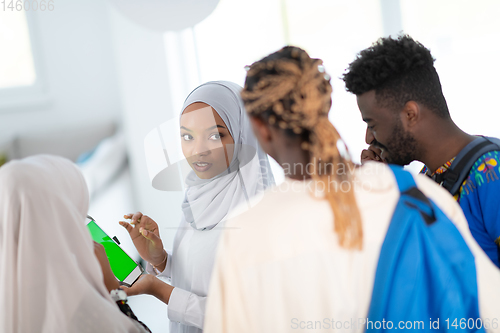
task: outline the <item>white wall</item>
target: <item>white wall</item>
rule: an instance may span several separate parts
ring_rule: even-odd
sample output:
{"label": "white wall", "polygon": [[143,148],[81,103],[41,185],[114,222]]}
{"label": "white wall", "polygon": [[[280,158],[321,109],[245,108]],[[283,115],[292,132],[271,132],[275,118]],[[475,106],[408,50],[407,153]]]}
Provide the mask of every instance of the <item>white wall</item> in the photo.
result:
{"label": "white wall", "polygon": [[[126,135],[133,186],[133,193],[135,204],[134,211],[139,210],[150,216],[158,222],[161,236],[165,248],[171,249],[175,233],[181,217],[182,192],[164,192],[156,190],[151,186],[145,159],[144,146],[144,139],[150,131],[164,122],[174,117],[174,113],[169,78],[167,70],[167,61],[163,33],[156,32],[142,28],[119,13],[113,6],[109,5],[109,9],[116,69],[118,74],[123,109],[122,113],[123,125]],[[168,332],[168,322],[166,305],[150,296],[143,296],[130,298],[130,304],[139,318],[148,325],[153,332]]]}
{"label": "white wall", "polygon": [[110,6],[109,10],[111,21],[116,67],[118,72],[123,105],[123,122],[127,140],[130,163],[133,179],[134,194],[136,205],[135,210],[139,210],[155,219],[160,224],[160,231],[165,248],[172,248],[173,238],[181,217],[182,192],[164,192],[156,190],[151,186],[144,154],[144,139],[150,131],[164,122],[174,117],[174,113],[170,91],[170,85],[168,79],[166,54],[164,44],[164,37],[162,33],[145,29],[125,17]]}
{"label": "white wall", "polygon": [[36,129],[72,126],[82,122],[92,122],[106,120],[119,119],[121,103],[111,44],[111,37],[106,2],[101,0],[88,0],[82,1],[65,0],[56,2],[54,11],[39,11],[32,13],[35,36],[34,45],[40,55],[40,68],[45,75],[45,88],[49,98],[45,104],[23,105],[0,110],[0,132],[2,137]]}
{"label": "white wall", "polygon": [[[153,189],[150,184],[144,159],[143,140],[148,131],[166,120],[170,109],[163,34],[146,31],[116,13],[105,0],[56,0],[54,12],[35,12],[33,18],[35,37],[33,43],[40,56],[40,69],[45,75],[45,90],[49,98],[47,103],[32,105],[25,104],[9,109],[0,109],[0,139],[31,131],[53,133],[85,123],[96,124],[100,122],[116,121],[122,123],[126,134],[132,174],[132,191],[134,202],[129,202],[128,197],[119,193],[115,198],[118,203],[107,212],[120,216],[128,211],[116,212],[116,209],[140,210],[158,219],[161,225],[160,229],[167,248],[172,246],[173,236],[180,219],[180,194],[161,192]],[[166,315],[166,305],[150,296],[138,296],[131,299],[130,303],[137,315],[155,332],[168,332],[168,319]],[[117,189],[130,191],[127,185]]]}
{"label": "white wall", "polygon": [[129,211],[140,210],[161,222],[166,248],[171,247],[176,228],[180,220],[180,204],[183,196],[181,192],[170,193],[158,191],[152,188],[148,175],[144,157],[143,140],[148,132],[173,116],[164,39],[164,34],[144,29],[118,13],[108,1],[98,0],[62,0],[56,2],[54,10],[31,12],[28,17],[33,33],[32,45],[38,57],[38,69],[43,75],[44,90],[48,97],[47,101],[39,104],[22,103],[14,107],[0,108],[0,139],[31,131],[53,133],[85,123],[96,124],[100,122],[116,121],[121,123],[126,131],[133,182],[134,205]]}

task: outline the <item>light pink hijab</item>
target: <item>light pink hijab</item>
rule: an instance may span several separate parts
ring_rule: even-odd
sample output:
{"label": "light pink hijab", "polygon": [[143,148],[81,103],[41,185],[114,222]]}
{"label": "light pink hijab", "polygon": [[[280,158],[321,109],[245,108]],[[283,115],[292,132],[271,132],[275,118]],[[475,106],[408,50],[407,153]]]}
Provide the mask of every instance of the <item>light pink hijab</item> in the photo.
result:
{"label": "light pink hijab", "polygon": [[142,332],[133,321],[121,313],[104,286],[102,272],[93,250],[93,244],[85,223],[89,203],[87,186],[77,167],[70,161],[60,157],[41,155],[11,162],[0,168],[0,332],[51,332]]}

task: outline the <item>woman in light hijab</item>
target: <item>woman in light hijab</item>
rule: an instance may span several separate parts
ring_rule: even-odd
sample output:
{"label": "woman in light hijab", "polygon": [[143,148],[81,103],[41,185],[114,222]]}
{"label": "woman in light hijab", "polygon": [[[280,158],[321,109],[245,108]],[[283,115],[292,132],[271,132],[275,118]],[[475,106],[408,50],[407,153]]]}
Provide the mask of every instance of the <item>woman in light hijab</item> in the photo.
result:
{"label": "woman in light hijab", "polygon": [[189,174],[186,181],[187,188],[182,206],[183,217],[174,240],[173,253],[166,252],[159,237],[158,226],[152,219],[140,213],[125,215],[125,218],[132,218],[132,223],[120,222],[129,232],[142,258],[150,264],[150,273],[154,270],[162,276],[171,279],[171,286],[150,275],[146,275],[126,292],[130,295],[146,293],[153,295],[168,304],[168,316],[171,322],[169,332],[201,332],[204,321],[205,303],[218,239],[227,219],[246,210],[259,200],[266,188],[274,183],[267,156],[260,148],[253,133],[240,96],[241,87],[231,82],[219,81],[206,83],[196,88],[187,98],[183,106],[180,121],[182,151],[192,169]]}
{"label": "woman in light hijab", "polygon": [[118,286],[118,281],[114,279],[103,249],[95,246],[85,224],[88,207],[88,192],[83,176],[75,165],[62,157],[41,155],[13,161],[0,168],[0,245],[0,332],[18,333],[50,332],[147,332],[142,326],[122,313],[108,292],[113,282]]}

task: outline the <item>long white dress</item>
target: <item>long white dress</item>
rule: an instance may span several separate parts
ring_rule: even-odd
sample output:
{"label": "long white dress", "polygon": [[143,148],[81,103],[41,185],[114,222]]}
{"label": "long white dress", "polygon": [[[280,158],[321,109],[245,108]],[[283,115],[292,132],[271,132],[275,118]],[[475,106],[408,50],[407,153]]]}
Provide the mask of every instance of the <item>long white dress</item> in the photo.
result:
{"label": "long white dress", "polygon": [[[367,326],[362,323],[367,318],[380,251],[399,195],[399,191],[393,174],[387,166],[381,163],[367,163],[355,172],[356,198],[362,216],[363,226],[363,249],[359,251],[349,251],[339,246],[337,236],[333,229],[333,216],[327,201],[314,198],[309,194],[308,183],[289,179],[279,186],[268,190],[259,204],[251,210],[227,222],[228,229],[222,235],[211,283],[205,322],[205,333],[244,332],[274,333],[285,332],[363,332]],[[465,239],[475,258],[476,266],[480,315],[484,322],[488,320],[493,331],[499,331],[498,325],[493,325],[493,318],[498,323],[500,315],[500,272],[491,262],[472,237],[461,209],[448,193],[426,177],[418,175],[415,180],[419,189],[437,204],[452,221]]]}

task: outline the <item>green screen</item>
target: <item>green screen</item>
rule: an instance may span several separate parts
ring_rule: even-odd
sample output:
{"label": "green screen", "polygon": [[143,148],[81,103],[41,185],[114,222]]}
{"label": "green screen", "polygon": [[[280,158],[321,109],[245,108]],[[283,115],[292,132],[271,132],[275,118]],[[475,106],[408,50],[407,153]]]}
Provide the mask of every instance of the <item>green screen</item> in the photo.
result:
{"label": "green screen", "polygon": [[115,242],[93,221],[92,221],[87,224],[87,226],[93,239],[93,240],[103,245],[110,263],[111,268],[114,274],[120,281],[124,281],[127,276],[135,269],[137,265]]}

